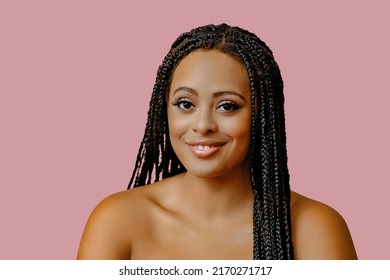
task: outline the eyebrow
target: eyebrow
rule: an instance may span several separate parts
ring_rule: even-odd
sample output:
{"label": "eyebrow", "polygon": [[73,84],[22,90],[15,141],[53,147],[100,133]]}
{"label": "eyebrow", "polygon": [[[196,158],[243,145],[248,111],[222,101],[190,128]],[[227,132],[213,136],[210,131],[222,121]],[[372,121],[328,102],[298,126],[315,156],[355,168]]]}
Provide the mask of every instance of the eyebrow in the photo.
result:
{"label": "eyebrow", "polygon": [[[238,97],[244,101],[246,101],[244,97],[240,94],[234,91],[218,91],[212,94],[214,98],[219,97],[225,95],[234,95]],[[185,91],[196,96],[199,96],[198,92],[194,89],[189,87],[183,86],[181,86],[174,91],[173,95],[180,91]]]}

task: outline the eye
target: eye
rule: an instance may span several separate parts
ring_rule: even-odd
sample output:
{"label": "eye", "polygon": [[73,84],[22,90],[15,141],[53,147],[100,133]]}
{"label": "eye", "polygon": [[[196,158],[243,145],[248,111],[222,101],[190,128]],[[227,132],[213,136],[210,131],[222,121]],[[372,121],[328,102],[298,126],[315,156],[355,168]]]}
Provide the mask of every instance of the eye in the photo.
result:
{"label": "eye", "polygon": [[171,102],[172,105],[178,107],[180,109],[184,110],[188,110],[192,109],[194,105],[189,100],[183,99],[176,99]]}
{"label": "eye", "polygon": [[230,101],[222,101],[222,102],[218,104],[217,109],[218,111],[227,112],[232,112],[238,110],[240,107],[240,105],[234,102]]}

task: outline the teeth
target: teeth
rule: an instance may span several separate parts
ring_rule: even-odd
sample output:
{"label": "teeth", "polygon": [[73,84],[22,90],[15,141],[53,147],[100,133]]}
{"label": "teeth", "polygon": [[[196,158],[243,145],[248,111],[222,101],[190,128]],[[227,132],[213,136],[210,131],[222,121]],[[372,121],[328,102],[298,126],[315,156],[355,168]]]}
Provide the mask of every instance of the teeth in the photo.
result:
{"label": "teeth", "polygon": [[196,148],[200,150],[208,150],[212,147],[209,146],[206,146],[196,145]]}

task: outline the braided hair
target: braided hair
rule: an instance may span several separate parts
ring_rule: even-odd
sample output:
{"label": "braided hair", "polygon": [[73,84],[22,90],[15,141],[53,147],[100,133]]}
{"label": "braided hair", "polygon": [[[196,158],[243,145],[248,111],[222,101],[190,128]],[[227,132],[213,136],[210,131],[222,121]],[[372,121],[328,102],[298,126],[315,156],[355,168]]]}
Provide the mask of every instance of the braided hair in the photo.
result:
{"label": "braided hair", "polygon": [[164,179],[186,171],[184,167],[174,152],[169,139],[167,116],[167,96],[173,71],[180,61],[191,52],[198,49],[212,50],[218,50],[231,56],[236,59],[246,67],[250,83],[251,99],[251,135],[249,156],[250,174],[254,195],[253,218],[253,259],[294,259],[291,231],[289,174],[287,164],[286,140],[284,106],[283,82],[278,65],[275,61],[272,52],[266,44],[254,34],[238,27],[232,27],[226,24],[220,25],[209,25],[196,28],[179,36],[173,44],[158,70],[155,84],[153,89],[145,132],[136,161],[135,166],[128,188],[133,188]]}

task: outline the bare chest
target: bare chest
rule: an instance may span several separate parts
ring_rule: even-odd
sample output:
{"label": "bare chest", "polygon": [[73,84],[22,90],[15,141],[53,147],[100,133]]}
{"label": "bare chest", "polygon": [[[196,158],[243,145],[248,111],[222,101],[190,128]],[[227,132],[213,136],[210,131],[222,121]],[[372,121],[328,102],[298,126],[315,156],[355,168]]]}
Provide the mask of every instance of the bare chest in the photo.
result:
{"label": "bare chest", "polygon": [[166,215],[162,215],[149,223],[132,243],[131,254],[132,259],[253,259],[253,228],[251,216],[245,219],[236,220],[232,219],[220,219],[213,222],[205,222]]}

